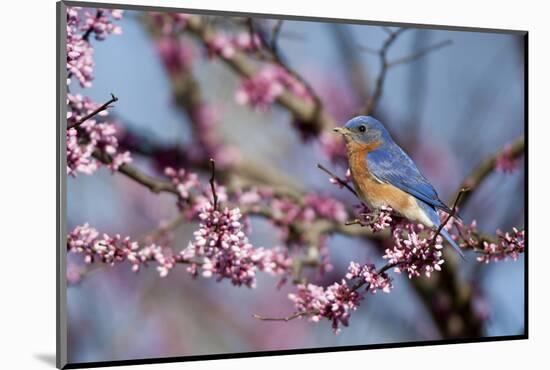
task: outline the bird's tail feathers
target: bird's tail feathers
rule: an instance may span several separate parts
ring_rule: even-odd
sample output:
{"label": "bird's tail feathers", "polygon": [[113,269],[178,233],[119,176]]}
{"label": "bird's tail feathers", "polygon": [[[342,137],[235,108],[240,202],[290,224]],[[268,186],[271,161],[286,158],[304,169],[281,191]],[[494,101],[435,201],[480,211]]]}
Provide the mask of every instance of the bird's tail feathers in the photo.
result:
{"label": "bird's tail feathers", "polygon": [[440,232],[441,235],[448,241],[456,252],[460,255],[463,260],[465,260],[465,257],[461,249],[458,244],[454,241],[449,233],[444,229],[443,228]]}

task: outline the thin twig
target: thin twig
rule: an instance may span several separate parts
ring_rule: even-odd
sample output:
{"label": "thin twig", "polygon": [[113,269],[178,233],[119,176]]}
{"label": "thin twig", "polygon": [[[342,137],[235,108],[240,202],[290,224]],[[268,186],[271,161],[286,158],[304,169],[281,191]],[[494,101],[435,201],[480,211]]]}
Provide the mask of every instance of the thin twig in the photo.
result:
{"label": "thin twig", "polygon": [[90,113],[83,117],[77,121],[67,126],[67,129],[75,128],[79,126],[86,121],[91,118],[103,111],[109,108],[110,108],[110,104],[111,104],[118,101],[118,99],[115,95],[111,93],[111,99]]}
{"label": "thin twig", "polygon": [[371,97],[367,102],[366,106],[360,111],[360,114],[365,115],[371,114],[378,102],[382,95],[384,82],[389,68],[389,64],[387,58],[387,53],[390,48],[400,35],[408,29],[406,28],[401,28],[395,31],[391,30],[389,31],[385,30],[389,35],[384,42],[382,46],[378,51],[378,57],[381,65],[379,74],[376,79],[375,84],[374,91]]}
{"label": "thin twig", "polygon": [[395,60],[387,63],[388,68],[390,68],[398,65],[403,64],[409,63],[421,58],[431,52],[442,48],[452,44],[452,39],[448,39],[443,41],[436,43],[423,49],[408,56],[402,57]]}
{"label": "thin twig", "polygon": [[343,186],[353,194],[359,199],[360,199],[357,193],[347,182],[336,175],[322,165],[317,163],[317,167],[329,175],[336,180],[339,184]]}
{"label": "thin twig", "polygon": [[279,19],[273,28],[272,35],[271,44],[271,48],[272,52],[276,55],[277,59],[280,59],[278,55],[278,40],[282,27],[283,23],[283,19]]}
{"label": "thin twig", "polygon": [[218,201],[218,199],[217,194],[215,188],[215,161],[211,157],[210,161],[211,171],[211,175],[210,180],[209,180],[212,192],[213,198],[213,205],[215,211],[217,209]]}
{"label": "thin twig", "polygon": [[264,321],[283,321],[287,322],[294,319],[301,317],[306,315],[315,313],[316,312],[304,311],[300,311],[285,317],[266,317],[256,314],[253,315],[253,317],[259,320]]}
{"label": "thin twig", "polygon": [[443,229],[452,217],[456,217],[455,216],[457,212],[457,207],[463,195],[469,191],[470,189],[466,188],[462,187],[464,188],[461,188],[457,195],[450,212],[445,219],[439,226],[430,243],[430,246],[433,246],[435,243],[437,238]]}
{"label": "thin twig", "polygon": [[[282,317],[267,317],[256,314],[253,315],[253,317],[259,320],[264,321],[282,321],[287,322],[294,319],[307,315],[318,314],[318,311],[298,311],[288,316]],[[363,279],[355,285],[350,289],[351,293],[356,291],[366,284],[367,284],[366,290],[368,290],[370,285]],[[388,263],[378,270],[378,274],[381,274],[390,269],[396,266],[398,264],[392,263],[393,264]]]}
{"label": "thin twig", "polygon": [[[381,274],[390,269],[398,265],[398,263],[388,263],[378,270],[377,274]],[[366,284],[366,280],[363,280],[361,281],[351,288],[351,291],[356,291]],[[370,282],[365,289],[368,290],[370,286]]]}

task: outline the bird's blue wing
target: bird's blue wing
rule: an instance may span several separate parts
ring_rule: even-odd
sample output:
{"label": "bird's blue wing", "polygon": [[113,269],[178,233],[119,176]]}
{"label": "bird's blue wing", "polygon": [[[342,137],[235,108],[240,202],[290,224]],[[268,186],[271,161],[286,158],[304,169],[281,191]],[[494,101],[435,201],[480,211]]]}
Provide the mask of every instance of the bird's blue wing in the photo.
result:
{"label": "bird's blue wing", "polygon": [[422,201],[432,206],[448,212],[452,211],[439,198],[434,188],[420,172],[412,160],[397,144],[382,147],[367,154],[367,164],[370,172],[380,181],[391,184],[396,187]]}

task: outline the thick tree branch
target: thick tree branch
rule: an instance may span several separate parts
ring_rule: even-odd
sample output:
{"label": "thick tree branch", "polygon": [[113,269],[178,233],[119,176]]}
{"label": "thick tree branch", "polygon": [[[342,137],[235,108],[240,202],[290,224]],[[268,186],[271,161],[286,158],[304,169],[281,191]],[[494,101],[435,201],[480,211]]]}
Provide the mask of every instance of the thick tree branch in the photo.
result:
{"label": "thick tree branch", "polygon": [[[334,127],[335,123],[334,119],[323,110],[319,110],[315,103],[311,103],[303,99],[297,97],[285,90],[281,95],[277,97],[277,102],[288,110],[299,120],[305,125],[310,125],[314,126],[314,131],[319,131],[322,129],[328,129]],[[255,75],[258,71],[257,67],[249,61],[245,54],[239,51],[235,51],[231,56],[220,56],[221,60],[241,76],[249,78]],[[197,38],[201,43],[206,43],[214,38],[216,32],[199,16],[191,16],[187,22],[185,30],[189,32]],[[304,81],[300,76],[300,82]]]}
{"label": "thick tree branch", "polygon": [[[119,167],[118,171],[134,181],[144,186],[154,193],[165,192],[171,193],[179,196],[179,193],[175,186],[170,182],[156,179],[142,172],[132,165],[124,164]],[[93,154],[93,156],[107,166],[112,163],[112,157],[106,153],[96,149]]]}

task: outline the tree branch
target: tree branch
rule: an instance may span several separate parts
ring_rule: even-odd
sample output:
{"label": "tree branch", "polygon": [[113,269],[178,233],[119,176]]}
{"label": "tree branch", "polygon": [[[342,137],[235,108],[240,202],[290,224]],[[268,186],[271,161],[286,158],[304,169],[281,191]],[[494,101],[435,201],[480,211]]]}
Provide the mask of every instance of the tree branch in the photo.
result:
{"label": "tree branch", "polygon": [[[128,164],[124,164],[119,167],[118,171],[134,181],[146,187],[154,193],[167,192],[179,196],[179,193],[175,186],[171,182],[158,180],[142,172],[136,168]],[[93,152],[93,156],[107,166],[112,163],[112,157],[108,154],[97,149]]]}
{"label": "tree branch", "polygon": [[211,176],[209,181],[211,188],[213,199],[213,207],[216,211],[218,204],[218,199],[215,187],[215,161],[211,157],[210,161],[211,171]]}
{"label": "tree branch", "polygon": [[461,188],[468,188],[471,190],[461,198],[457,205],[459,207],[463,208],[474,192],[481,184],[494,170],[497,158],[502,154],[504,150],[509,150],[510,157],[514,159],[518,158],[525,153],[525,141],[523,136],[520,136],[511,144],[510,148],[504,148],[495,153],[484,160],[475,168],[472,171],[465,179],[462,184]]}
{"label": "tree branch", "polygon": [[333,173],[325,167],[319,163],[318,162],[317,167],[326,173],[334,179],[342,186],[344,187],[360,200],[360,199],[357,193],[348,183],[348,182],[342,179]]}
{"label": "tree branch", "polygon": [[459,204],[460,200],[469,190],[470,189],[465,188],[461,188],[456,197],[450,212],[442,223],[440,224],[435,233],[430,244],[432,247],[435,243],[437,238],[440,234],[443,229],[452,217],[454,217],[457,213],[457,205]]}
{"label": "tree branch", "polygon": [[93,111],[80,119],[77,121],[67,126],[67,129],[76,128],[89,119],[95,116],[101,112],[109,108],[110,108],[110,104],[111,104],[118,101],[118,99],[115,95],[111,93],[111,99],[109,100]]}
{"label": "tree branch", "polygon": [[[311,125],[316,132],[334,127],[335,123],[334,119],[323,110],[318,108],[317,104],[309,102],[296,96],[288,91],[285,91],[277,97],[277,102],[284,107],[306,126]],[[237,50],[230,56],[220,55],[218,58],[240,75],[249,78],[255,75],[258,71],[256,66],[249,62],[245,54]],[[215,36],[215,30],[205,23],[200,16],[192,16],[187,20],[185,31],[189,32],[200,41],[205,44]],[[294,72],[293,76],[298,78],[300,82],[304,83],[305,81]],[[304,85],[307,89],[309,85],[307,81]],[[315,93],[312,98],[315,100]],[[288,71],[292,74],[292,70]]]}
{"label": "tree branch", "polygon": [[263,321],[282,321],[287,322],[297,318],[311,314],[315,313],[314,312],[306,311],[299,311],[301,312],[297,312],[285,317],[266,317],[256,314],[253,315],[254,318]]}
{"label": "tree branch", "polygon": [[423,57],[429,53],[437,50],[443,48],[452,44],[452,39],[448,39],[434,44],[423,49],[408,56],[402,57],[395,60],[387,63],[389,68],[402,64],[406,64],[414,61],[419,59]]}
{"label": "tree branch", "polygon": [[368,115],[372,113],[382,95],[383,90],[383,86],[389,67],[387,57],[387,53],[390,48],[400,35],[408,29],[406,28],[401,28],[395,31],[391,30],[387,30],[388,36],[384,42],[382,46],[378,51],[378,57],[380,62],[381,68],[379,73],[376,79],[375,84],[374,91],[364,108],[360,110],[360,115]]}

